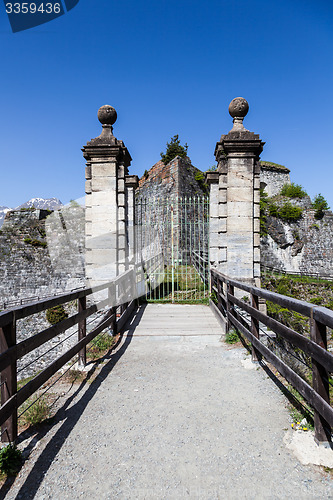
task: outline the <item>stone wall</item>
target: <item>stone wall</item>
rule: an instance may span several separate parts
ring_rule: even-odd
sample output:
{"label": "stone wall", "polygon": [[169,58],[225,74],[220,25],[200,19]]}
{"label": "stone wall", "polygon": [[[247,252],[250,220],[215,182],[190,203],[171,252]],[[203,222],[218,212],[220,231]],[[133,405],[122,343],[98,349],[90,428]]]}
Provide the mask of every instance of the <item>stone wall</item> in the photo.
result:
{"label": "stone wall", "polygon": [[268,236],[261,239],[261,260],[263,265],[277,268],[282,270],[309,273],[319,273],[323,276],[333,276],[333,213],[327,210],[322,220],[316,220],[314,216],[315,210],[308,208],[304,210],[302,217],[298,222],[286,223],[274,217],[267,217]]}
{"label": "stone wall", "polygon": [[0,308],[4,301],[11,301],[32,296],[56,295],[64,291],[79,287],[84,285],[84,275],[83,252],[84,247],[83,212],[83,207],[72,207],[62,211],[50,213],[49,211],[28,209],[8,212],[0,232]]}
{"label": "stone wall", "polygon": [[[83,256],[84,240],[84,208],[76,206],[72,206],[56,212],[51,213],[45,210],[27,209],[8,212],[0,232],[0,310],[4,307],[4,303],[32,297],[53,296],[75,288],[83,287],[85,283]],[[23,358],[18,364],[19,378],[26,377],[47,366],[77,341],[77,327],[73,327],[68,331],[58,336]],[[24,319],[17,322],[17,338],[19,342],[51,326],[46,320],[46,311]],[[74,302],[65,306],[66,311],[70,314],[76,313],[77,306]],[[34,363],[23,369],[29,363],[53,347],[53,349]]]}
{"label": "stone wall", "polygon": [[173,196],[185,196],[190,197],[208,195],[207,188],[203,181],[197,180],[196,176],[203,179],[203,175],[201,171],[192,165],[190,159],[178,156],[166,165],[160,159],[139,181],[139,186],[136,192],[136,197],[140,199],[144,198],[149,199],[156,197],[163,199]]}
{"label": "stone wall", "polygon": [[285,167],[281,165],[275,164],[268,162],[261,161],[260,164],[261,168],[260,177],[260,187],[264,188],[269,197],[274,196],[280,192],[284,184],[290,184],[290,176],[289,174],[290,170]]}

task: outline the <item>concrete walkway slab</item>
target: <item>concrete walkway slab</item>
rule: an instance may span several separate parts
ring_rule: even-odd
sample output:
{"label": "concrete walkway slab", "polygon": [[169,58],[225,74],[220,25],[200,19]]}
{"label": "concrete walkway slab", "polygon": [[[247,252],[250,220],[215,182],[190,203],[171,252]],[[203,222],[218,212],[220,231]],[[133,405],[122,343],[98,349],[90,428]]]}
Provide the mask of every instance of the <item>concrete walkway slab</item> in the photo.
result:
{"label": "concrete walkway slab", "polygon": [[[186,499],[214,500],[253,499],[297,499],[312,500],[333,498],[333,483],[323,469],[303,465],[285,445],[284,440],[290,421],[285,398],[261,368],[248,370],[241,364],[248,356],[243,348],[232,348],[219,341],[217,325],[209,327],[216,332],[215,336],[173,335],[174,329],[181,330],[177,325],[176,317],[183,312],[181,306],[149,305],[140,309],[137,317],[123,337],[122,343],[104,366],[95,382],[87,385],[84,394],[80,393],[60,414],[56,424],[35,449],[30,459],[30,468],[24,468],[6,498],[13,499],[121,499],[171,500]],[[183,310],[194,332],[205,332],[206,319],[214,325],[209,308],[186,306]],[[156,336],[156,326],[149,328],[150,317],[156,324],[157,314],[168,320],[162,331],[171,335]]]}

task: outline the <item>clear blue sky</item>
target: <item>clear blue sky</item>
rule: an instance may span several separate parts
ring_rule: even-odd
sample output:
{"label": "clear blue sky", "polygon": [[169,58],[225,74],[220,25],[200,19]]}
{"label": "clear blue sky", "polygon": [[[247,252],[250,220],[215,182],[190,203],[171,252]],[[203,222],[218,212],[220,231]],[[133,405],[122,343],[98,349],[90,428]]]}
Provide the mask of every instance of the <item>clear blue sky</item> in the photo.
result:
{"label": "clear blue sky", "polygon": [[113,133],[125,142],[133,159],[130,173],[140,175],[156,162],[170,137],[178,133],[182,142],[187,142],[192,163],[203,171],[214,164],[214,148],[222,133],[227,133],[233,125],[227,109],[232,98],[243,95],[248,101],[251,109],[244,123],[247,128],[259,134],[266,143],[261,158],[286,165],[291,170],[292,180],[303,185],[311,196],[321,191],[333,209],[332,175],[333,107],[333,2],[324,0],[205,0],[167,0],[80,0],[79,4],[65,15],[39,27],[13,34],[2,2],[0,7],[1,80],[0,109],[0,205],[14,207],[33,197],[59,197],[64,203],[84,195],[84,161],[80,147],[102,130],[96,116],[98,108],[105,104],[112,104],[119,114]]}

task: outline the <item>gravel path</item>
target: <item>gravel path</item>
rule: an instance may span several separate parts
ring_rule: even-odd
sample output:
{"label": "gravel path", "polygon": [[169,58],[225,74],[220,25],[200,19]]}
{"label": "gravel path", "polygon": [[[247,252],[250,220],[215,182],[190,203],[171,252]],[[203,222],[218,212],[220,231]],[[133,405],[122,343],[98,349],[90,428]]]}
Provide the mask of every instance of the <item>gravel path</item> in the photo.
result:
{"label": "gravel path", "polygon": [[[219,341],[215,335],[197,337],[136,336],[134,326],[117,350],[105,364],[96,380],[74,395],[57,417],[57,423],[34,445],[29,459],[5,498],[40,499],[172,499],[304,499],[333,498],[333,487],[328,475],[313,466],[302,466],[282,442],[290,423],[285,399],[263,370],[245,370],[240,361],[247,357],[244,348],[231,348]],[[155,317],[157,310],[148,306],[144,312],[142,324],[149,323],[149,314]],[[193,318],[194,306],[185,306],[184,313]],[[174,320],[170,314],[169,325]]]}

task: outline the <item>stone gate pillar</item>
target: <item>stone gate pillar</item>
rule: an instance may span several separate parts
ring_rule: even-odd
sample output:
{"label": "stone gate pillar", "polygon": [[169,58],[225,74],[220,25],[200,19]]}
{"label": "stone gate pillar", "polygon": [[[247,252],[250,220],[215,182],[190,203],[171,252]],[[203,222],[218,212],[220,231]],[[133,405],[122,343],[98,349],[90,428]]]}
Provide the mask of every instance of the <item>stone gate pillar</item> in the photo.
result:
{"label": "stone gate pillar", "polygon": [[234,98],[229,105],[229,112],[233,119],[233,127],[227,135],[222,135],[220,141],[216,144],[215,155],[218,165],[217,172],[208,173],[207,180],[210,185],[210,257],[211,265],[215,266],[223,273],[232,278],[246,281],[260,286],[260,173],[259,156],[262,151],[264,144],[257,135],[244,128],[243,120],[247,113],[249,108],[247,101],[242,98]]}
{"label": "stone gate pillar", "polygon": [[127,224],[126,193],[125,180],[131,160],[130,154],[122,141],[115,138],[113,134],[113,125],[117,118],[116,110],[108,104],[100,108],[98,112],[98,118],[103,128],[101,135],[87,143],[82,150],[86,162],[86,207],[85,226],[86,248],[86,276],[90,286],[95,286],[109,281],[127,268],[127,250],[128,245],[126,228]]}

